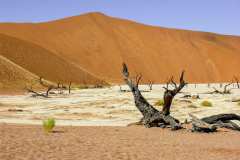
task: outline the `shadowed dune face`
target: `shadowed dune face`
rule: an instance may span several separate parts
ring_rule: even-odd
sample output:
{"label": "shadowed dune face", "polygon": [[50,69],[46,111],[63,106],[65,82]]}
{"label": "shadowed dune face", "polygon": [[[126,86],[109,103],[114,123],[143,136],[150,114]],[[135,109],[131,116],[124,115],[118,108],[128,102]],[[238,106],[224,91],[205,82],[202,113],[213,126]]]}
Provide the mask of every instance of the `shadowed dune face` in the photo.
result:
{"label": "shadowed dune face", "polygon": [[[156,83],[164,82],[170,75],[177,77],[181,70],[185,69],[187,73],[186,77],[189,82],[210,82],[227,81],[231,80],[233,76],[240,76],[239,63],[240,65],[240,37],[232,36],[224,36],[211,33],[187,31],[183,30],[168,29],[159,27],[148,26],[130,21],[109,17],[100,13],[91,13],[50,22],[33,24],[22,24],[6,23],[0,24],[0,33],[15,37],[19,40],[14,39],[14,45],[21,49],[24,40],[24,47],[28,52],[20,52],[25,57],[20,60],[15,56],[19,51],[10,46],[7,48],[0,47],[0,53],[17,64],[38,75],[42,75],[48,79],[54,81],[67,81],[71,80],[81,84],[83,79],[87,81],[96,82],[94,76],[111,83],[122,82],[121,72],[121,65],[123,61],[128,64],[133,73],[142,73],[145,81],[152,80]],[[2,44],[6,41],[1,35],[0,40]]]}
{"label": "shadowed dune face", "polygon": [[23,84],[24,80],[30,80],[29,78],[33,79],[33,74],[35,75],[34,77],[35,81],[40,76],[54,82],[68,83],[70,82],[79,83],[83,83],[87,82],[91,84],[98,82],[98,79],[88,73],[84,71],[79,67],[72,64],[68,62],[61,57],[50,52],[42,47],[32,43],[22,40],[16,39],[16,38],[0,34],[0,53],[2,58],[1,65],[6,66],[4,61],[11,62],[11,68],[9,63],[6,68],[1,68],[5,74],[1,74],[1,80],[8,79],[9,86],[16,85],[16,81],[21,80]]}

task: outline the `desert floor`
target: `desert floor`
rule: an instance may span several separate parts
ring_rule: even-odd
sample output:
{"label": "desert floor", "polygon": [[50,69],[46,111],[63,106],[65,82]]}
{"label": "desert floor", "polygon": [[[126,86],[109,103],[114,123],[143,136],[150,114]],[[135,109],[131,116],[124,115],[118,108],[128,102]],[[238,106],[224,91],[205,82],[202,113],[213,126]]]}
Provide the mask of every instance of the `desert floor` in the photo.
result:
{"label": "desert floor", "polygon": [[[195,159],[213,160],[240,159],[240,133],[236,131],[232,131],[220,129],[218,133],[209,134],[191,133],[190,129],[185,129],[178,131],[171,131],[168,129],[152,128],[148,129],[141,126],[124,127],[129,123],[138,121],[141,116],[134,104],[131,92],[120,92],[118,86],[109,88],[74,90],[71,95],[65,93],[61,95],[51,95],[51,98],[40,98],[33,97],[29,94],[19,95],[0,96],[0,160],[23,160],[27,159],[32,160],[52,160],[65,159],[69,160],[84,159],[104,160],[111,159],[143,159],[190,160]],[[189,118],[188,114],[191,113],[200,118],[206,116],[221,113],[235,113],[240,114],[240,107],[238,103],[231,100],[240,99],[240,90],[236,88],[232,89],[232,94],[205,94],[206,92],[213,91],[212,87],[220,88],[218,84],[213,84],[208,88],[206,84],[198,84],[195,89],[195,85],[190,85],[183,90],[183,92],[177,95],[173,103],[171,110],[171,114],[182,121]],[[164,90],[162,85],[154,85],[152,92],[142,92],[151,104],[153,104],[162,98]],[[43,119],[48,117],[55,117],[57,126],[53,133],[45,133],[42,128],[41,124]],[[200,105],[203,100],[212,101],[213,107],[204,107]],[[185,94],[199,95],[201,99],[182,98]],[[141,90],[149,91],[147,86],[141,86]],[[123,89],[128,89],[127,86],[122,86]]]}
{"label": "desert floor", "polygon": [[29,125],[20,125],[0,124],[0,160],[58,160],[62,159],[67,160],[75,160],[79,159],[84,160],[133,160],[137,159],[152,160],[158,159],[167,160],[239,160],[240,156],[240,133],[235,131],[221,130],[216,133],[207,134],[193,133],[186,130],[174,131],[169,131],[169,129],[152,128],[148,129],[143,127],[109,127],[111,126],[100,127],[87,126],[75,127],[66,126],[60,127],[56,127],[54,133],[44,133],[41,126]]}
{"label": "desert floor", "polygon": [[[31,97],[30,94],[10,96],[0,96],[0,122],[9,123],[32,124],[42,124],[42,120],[49,117],[54,117],[57,121],[57,125],[88,126],[125,126],[130,123],[138,121],[141,117],[140,113],[136,108],[134,102],[133,97],[131,92],[119,92],[119,86],[112,86],[114,87],[99,89],[91,89],[73,90],[71,95],[66,93],[59,95],[51,95],[51,98]],[[186,119],[190,119],[188,114],[191,113],[200,118],[206,116],[222,113],[235,113],[240,114],[240,105],[236,102],[231,101],[235,99],[240,99],[240,89],[235,88],[231,90],[233,94],[205,94],[206,92],[213,91],[213,86],[220,90],[224,90],[217,84],[211,84],[209,88],[208,88],[207,84],[198,84],[195,89],[195,85],[191,84],[183,89],[183,92],[177,95],[174,100],[171,110],[171,114],[183,122]],[[154,85],[152,92],[141,92],[152,105],[163,97],[164,90],[162,85]],[[182,98],[185,94],[199,95],[201,99]],[[205,100],[209,101],[214,105],[211,107],[205,107],[201,106],[201,102]],[[149,91],[148,86],[144,85],[139,88],[144,91]],[[129,90],[128,86],[122,86],[122,89]],[[161,109],[161,106],[154,106],[158,109]],[[228,87],[232,88],[233,86]]]}

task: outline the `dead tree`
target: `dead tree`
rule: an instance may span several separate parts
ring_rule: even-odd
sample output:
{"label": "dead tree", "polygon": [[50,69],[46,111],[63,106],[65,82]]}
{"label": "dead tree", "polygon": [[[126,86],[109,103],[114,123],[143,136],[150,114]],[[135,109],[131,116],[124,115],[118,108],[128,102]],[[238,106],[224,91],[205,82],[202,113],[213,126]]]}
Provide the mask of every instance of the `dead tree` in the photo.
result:
{"label": "dead tree", "polygon": [[171,90],[167,88],[169,87],[163,87],[165,88],[164,97],[164,105],[162,111],[159,111],[152,106],[148,102],[142,95],[138,87],[139,83],[141,79],[141,75],[136,78],[136,82],[134,82],[129,78],[129,74],[127,66],[124,62],[123,64],[123,68],[122,72],[124,79],[124,80],[129,87],[134,97],[135,104],[137,108],[141,113],[143,116],[142,120],[141,118],[142,125],[143,123],[146,128],[153,127],[165,127],[170,124],[172,130],[176,130],[182,128],[182,127],[179,121],[170,115],[170,109],[172,101],[174,97],[186,84],[184,80],[183,81],[184,72],[182,72],[180,79],[180,83],[178,87],[176,83],[172,83],[175,87],[175,89]]}
{"label": "dead tree", "polygon": [[59,89],[60,87],[60,83],[57,84],[57,86],[55,86],[51,84],[46,83],[44,82],[42,77],[39,77],[39,84],[48,89],[46,91],[45,93],[40,93],[36,91],[35,92],[32,88],[32,85],[30,88],[26,87],[26,90],[29,92],[35,94],[32,96],[40,96],[46,98],[48,98],[51,90],[55,89]]}
{"label": "dead tree", "polygon": [[47,93],[39,93],[33,90],[31,86],[31,88],[26,88],[28,92],[33,93],[35,97],[40,96],[46,98],[50,97],[49,96],[49,92],[54,88],[51,86],[49,86],[46,92]]}
{"label": "dead tree", "polygon": [[148,87],[149,85],[149,90],[151,91],[152,90],[153,82],[154,81],[149,80]]}
{"label": "dead tree", "polygon": [[70,82],[68,88],[69,95],[71,92],[71,88],[72,82]]}
{"label": "dead tree", "polygon": [[214,87],[213,86],[214,91],[210,92],[207,92],[207,94],[230,94],[231,93],[231,89],[228,89],[228,87],[233,83],[229,83],[224,86],[224,90],[222,91],[219,90]]}
{"label": "dead tree", "polygon": [[240,86],[238,78],[235,76],[234,75],[234,79],[237,85],[237,88],[240,88]]}

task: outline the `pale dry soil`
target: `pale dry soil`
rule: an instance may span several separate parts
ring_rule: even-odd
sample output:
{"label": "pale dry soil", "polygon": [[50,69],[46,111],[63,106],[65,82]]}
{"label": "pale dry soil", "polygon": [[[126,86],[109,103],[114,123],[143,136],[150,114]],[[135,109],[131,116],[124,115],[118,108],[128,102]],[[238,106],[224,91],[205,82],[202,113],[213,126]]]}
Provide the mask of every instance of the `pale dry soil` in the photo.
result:
{"label": "pale dry soil", "polygon": [[[30,94],[10,96],[0,96],[0,122],[10,123],[31,124],[41,124],[43,119],[50,117],[56,118],[57,125],[88,126],[125,126],[130,123],[138,121],[141,117],[140,112],[135,108],[133,97],[131,92],[120,92],[118,86],[112,86],[114,87],[99,89],[89,89],[75,90],[69,95],[65,93],[61,95],[51,95],[51,98],[31,97]],[[206,92],[213,91],[212,87],[215,87],[221,90],[224,88],[219,88],[219,84],[211,84],[209,89],[206,84],[198,84],[195,89],[195,85],[191,84],[183,89],[183,92],[177,95],[174,100],[171,110],[171,114],[183,122],[186,119],[190,119],[188,114],[192,113],[200,118],[206,116],[222,113],[235,113],[240,114],[240,105],[236,102],[232,102],[233,99],[240,99],[240,89],[236,89],[236,84],[232,90],[232,94],[220,95],[222,94],[203,94]],[[143,92],[144,97],[152,104],[163,98],[164,88],[163,90],[163,85],[154,85],[152,92]],[[201,99],[192,99],[180,98],[186,94],[199,95]],[[201,102],[205,100],[209,101],[214,105],[211,107],[205,107],[201,106]],[[149,91],[148,86],[140,86],[140,90]],[[122,86],[123,89],[129,90],[128,86]],[[160,110],[162,106],[154,106]]]}

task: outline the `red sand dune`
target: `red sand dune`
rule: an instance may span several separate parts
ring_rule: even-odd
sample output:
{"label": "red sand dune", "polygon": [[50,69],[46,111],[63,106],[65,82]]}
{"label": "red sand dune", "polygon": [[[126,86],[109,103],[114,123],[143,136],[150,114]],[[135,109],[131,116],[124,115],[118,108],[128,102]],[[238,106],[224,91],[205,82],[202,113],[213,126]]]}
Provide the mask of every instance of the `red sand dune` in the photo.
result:
{"label": "red sand dune", "polygon": [[[152,80],[157,83],[163,82],[171,75],[177,77],[183,68],[187,71],[186,77],[189,82],[209,82],[230,81],[234,75],[240,77],[240,37],[234,36],[227,36],[210,33],[171,29],[164,28],[145,25],[130,21],[110,17],[100,13],[91,13],[82,15],[44,23],[25,23],[21,24],[15,23],[4,23],[0,24],[0,33],[6,34],[0,36],[0,54],[27,70],[37,75],[42,75],[47,79],[53,81],[73,81],[77,83],[81,83],[85,81],[97,82],[97,78],[112,83],[117,83],[122,82],[121,72],[121,65],[123,61],[127,63],[133,73],[142,73],[145,81]],[[2,47],[8,43],[7,47]],[[5,35],[12,36],[7,38]]]}

